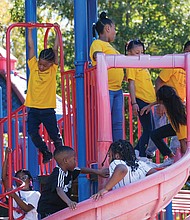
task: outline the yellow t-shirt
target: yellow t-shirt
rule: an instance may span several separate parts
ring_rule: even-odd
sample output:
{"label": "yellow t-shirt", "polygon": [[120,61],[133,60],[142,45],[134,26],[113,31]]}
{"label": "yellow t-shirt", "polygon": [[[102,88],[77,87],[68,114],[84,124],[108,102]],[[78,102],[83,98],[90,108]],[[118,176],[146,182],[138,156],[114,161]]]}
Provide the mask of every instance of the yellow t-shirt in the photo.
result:
{"label": "yellow t-shirt", "polygon": [[[90,48],[90,57],[92,61],[92,64],[93,66],[96,65],[96,61],[93,58],[93,54],[98,51],[107,54],[119,54],[119,52],[115,49],[113,48],[109,42],[107,42],[97,39],[98,40],[94,40]],[[123,69],[119,68],[112,68],[108,70],[108,89],[114,91],[120,90],[124,75]]]}
{"label": "yellow t-shirt", "polygon": [[181,140],[187,138],[187,126],[186,125],[182,125],[180,124],[179,128],[179,132],[176,132],[176,134],[178,138],[178,140]]}
{"label": "yellow t-shirt", "polygon": [[187,126],[185,125],[181,125],[180,123],[179,127],[179,131],[176,131],[174,127],[171,122],[172,128],[173,126],[173,128],[176,132],[176,136],[177,136],[179,141],[180,140],[187,138]]}
{"label": "yellow t-shirt", "polygon": [[177,138],[178,136],[178,140],[181,140],[187,138],[187,125],[185,125],[179,124],[179,131],[176,131],[176,130],[172,123],[168,114],[167,115],[167,116],[172,127],[175,131],[176,133]]}
{"label": "yellow t-shirt", "polygon": [[58,65],[53,64],[49,69],[43,72],[40,72],[38,66],[38,62],[35,56],[32,59],[28,60],[28,64],[30,71],[30,75],[28,85],[27,94],[26,99],[24,105],[28,107],[38,108],[42,109],[49,108],[56,108],[56,74],[58,67]]}
{"label": "yellow t-shirt", "polygon": [[182,69],[164,69],[160,72],[159,76],[161,79],[161,80],[165,82],[165,84],[174,88],[179,96],[182,100],[183,101],[185,101],[186,97],[186,72]]}
{"label": "yellow t-shirt", "polygon": [[127,79],[130,80],[128,79],[134,80],[135,84],[135,94],[136,98],[138,98],[148,103],[152,103],[156,101],[155,90],[152,83],[150,74],[148,70],[149,69],[135,68],[128,68],[126,73],[127,75]]}

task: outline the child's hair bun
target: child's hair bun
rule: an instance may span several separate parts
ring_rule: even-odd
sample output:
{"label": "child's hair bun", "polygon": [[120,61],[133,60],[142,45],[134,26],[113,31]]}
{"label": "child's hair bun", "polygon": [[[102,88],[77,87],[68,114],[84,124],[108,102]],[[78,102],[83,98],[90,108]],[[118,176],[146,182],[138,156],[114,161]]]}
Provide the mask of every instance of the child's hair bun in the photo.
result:
{"label": "child's hair bun", "polygon": [[106,12],[102,12],[100,15],[100,19],[104,19],[107,18]]}

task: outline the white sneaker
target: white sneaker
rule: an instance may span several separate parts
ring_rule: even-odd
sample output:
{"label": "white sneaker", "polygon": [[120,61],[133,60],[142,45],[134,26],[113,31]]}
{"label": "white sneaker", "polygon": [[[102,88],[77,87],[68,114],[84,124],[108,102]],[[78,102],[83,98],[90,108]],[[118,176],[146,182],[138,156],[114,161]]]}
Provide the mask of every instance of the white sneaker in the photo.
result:
{"label": "white sneaker", "polygon": [[140,154],[139,150],[135,150],[136,159],[137,158],[139,158],[139,152]]}
{"label": "white sneaker", "polygon": [[166,167],[172,165],[174,162],[174,158],[169,158],[168,156],[168,158],[164,160],[165,161],[158,166],[160,167]]}
{"label": "white sneaker", "polygon": [[146,157],[150,159],[154,158],[156,154],[155,152],[147,152]]}

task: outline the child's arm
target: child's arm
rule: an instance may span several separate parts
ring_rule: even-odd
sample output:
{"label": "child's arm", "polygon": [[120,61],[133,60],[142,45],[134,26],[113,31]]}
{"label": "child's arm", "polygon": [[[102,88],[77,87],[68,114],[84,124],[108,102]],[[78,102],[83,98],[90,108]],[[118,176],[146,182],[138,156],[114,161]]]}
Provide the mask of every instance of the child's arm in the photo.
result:
{"label": "child's arm", "polygon": [[35,56],[34,45],[34,44],[32,36],[32,29],[34,28],[28,28],[28,42],[29,56],[29,60]]}
{"label": "child's arm", "polygon": [[146,176],[150,175],[156,172],[157,172],[157,170],[153,168],[152,168],[147,172]]}
{"label": "child's arm", "polygon": [[164,105],[163,104],[159,104],[156,109],[157,116],[158,115],[161,117],[165,115],[166,114],[166,110]]}
{"label": "child's arm", "polygon": [[93,58],[96,62],[97,58],[97,54],[100,53],[104,53],[101,51],[97,51],[93,53]]}
{"label": "child's arm", "polygon": [[70,199],[63,190],[64,189],[60,187],[56,187],[57,194],[59,195],[59,196],[68,206],[69,207],[73,210],[77,208],[76,207],[77,203],[71,200]]}
{"label": "child's arm", "polygon": [[84,167],[86,168],[81,168],[81,173],[86,174],[95,174],[100,175],[100,176],[105,178],[109,177],[109,169],[108,168],[100,169],[95,169]]}
{"label": "child's arm", "polygon": [[14,197],[14,199],[18,205],[24,212],[28,212],[32,210],[33,208],[34,210],[34,206],[30,204],[27,204],[24,202],[23,201],[16,193],[13,193],[8,196],[11,196],[13,199]]}
{"label": "child's arm", "polygon": [[132,108],[134,116],[137,116],[139,111],[139,107],[136,101],[136,96],[135,85],[135,81],[130,79],[128,79],[129,83],[129,88],[131,100]]}
{"label": "child's arm", "polygon": [[[58,65],[58,55],[59,41],[58,33],[57,32],[55,28],[56,35],[54,44],[53,49],[55,56],[55,64]],[[54,25],[59,26],[56,22]]]}
{"label": "child's arm", "polygon": [[[165,85],[165,82],[158,76],[155,82],[155,91],[156,93],[159,89],[160,88],[164,85]],[[157,113],[160,117],[161,116],[165,115],[166,111],[165,108],[163,104],[159,104],[159,106],[157,108]]]}
{"label": "child's arm", "polygon": [[155,82],[155,91],[157,92],[159,89],[161,87],[166,84],[165,83],[159,76],[158,76]]}
{"label": "child's arm", "polygon": [[125,165],[121,164],[117,165],[112,176],[111,177],[104,188],[97,193],[92,196],[93,199],[97,200],[109,191],[119,182],[125,177],[128,171],[127,167]]}
{"label": "child's arm", "polygon": [[[6,147],[5,153],[5,157],[4,162],[2,168],[2,178],[4,186],[7,191],[8,191],[12,190],[8,188],[8,178],[7,174],[8,160],[8,153],[12,152],[11,151],[11,149],[7,148]],[[34,208],[31,204],[28,204],[28,205],[22,201],[20,197],[15,193],[12,193],[8,195],[15,199],[16,202],[23,211],[28,212]]]}
{"label": "child's arm", "polygon": [[140,113],[141,117],[144,113],[148,114],[153,106],[157,104],[157,102],[153,102],[155,103],[150,103],[150,104],[146,106],[141,109]]}
{"label": "child's arm", "polygon": [[5,188],[6,189],[8,189],[8,178],[7,174],[8,160],[8,155],[11,151],[12,150],[7,147],[5,151],[5,156],[2,168],[2,181]]}

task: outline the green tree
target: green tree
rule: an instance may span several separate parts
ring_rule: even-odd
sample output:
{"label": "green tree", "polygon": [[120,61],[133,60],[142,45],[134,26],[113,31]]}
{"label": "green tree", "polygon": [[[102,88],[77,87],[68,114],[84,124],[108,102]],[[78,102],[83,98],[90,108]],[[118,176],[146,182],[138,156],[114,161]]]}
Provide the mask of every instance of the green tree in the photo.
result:
{"label": "green tree", "polygon": [[[138,39],[142,40],[145,44],[146,49],[146,53],[153,55],[161,55],[175,53],[181,53],[183,50],[183,46],[186,41],[189,40],[190,36],[189,30],[190,26],[189,20],[190,16],[190,7],[189,0],[182,1],[176,0],[124,0],[113,1],[109,0],[100,0],[99,3],[99,13],[106,10],[108,17],[115,21],[117,32],[117,36],[114,45],[121,53],[124,53],[124,49],[125,43],[132,39]],[[159,70],[151,70],[152,79],[155,80],[156,77]],[[126,120],[126,134],[128,134],[129,125],[128,124],[128,116],[127,112],[125,116]],[[134,120],[134,133],[138,132],[137,131],[137,121]],[[125,92],[128,92],[127,84],[123,82],[123,88]],[[126,101],[126,107],[128,104]]]}
{"label": "green tree", "polygon": [[0,9],[1,10],[0,17],[0,40],[1,38],[0,45],[1,47],[5,48],[5,38],[6,36],[5,37],[6,33],[5,35],[7,25],[10,23],[11,17],[10,13],[7,13],[7,8],[8,10],[11,6],[6,0],[2,0],[1,2]]}
{"label": "green tree", "polygon": [[[178,53],[182,52],[184,43],[190,38],[189,30],[190,26],[189,20],[190,16],[190,0],[121,0],[98,0],[98,12],[106,11],[109,17],[115,22],[117,30],[117,36],[114,45],[121,53],[124,53],[124,49],[125,43],[131,39],[140,39],[145,43],[146,53],[153,55],[162,55],[172,53]],[[65,70],[74,68],[74,5],[73,0],[37,0],[37,22],[57,22],[61,24],[61,28],[63,35],[65,62]],[[11,16],[11,21],[16,22],[24,22],[24,0],[7,0],[12,3]],[[25,57],[23,53],[25,45],[23,42],[23,48],[20,41],[23,37],[24,40],[24,30],[18,35],[14,41],[14,55],[18,57],[20,56],[19,61],[20,69],[25,62],[21,60]],[[42,49],[43,39],[39,33],[38,41],[39,49]],[[153,69],[152,74],[153,78],[156,78],[157,72]],[[125,91],[127,91],[127,87],[125,83],[123,87]]]}
{"label": "green tree", "polygon": [[185,0],[181,1],[177,0],[133,0],[120,0],[116,1],[102,0],[99,3],[100,12],[104,10],[107,11],[109,17],[113,19],[115,22],[118,32],[115,44],[117,46],[121,53],[124,53],[124,45],[128,40],[137,38],[142,40],[145,43],[147,51],[146,52],[152,55],[162,55],[170,53],[175,53],[182,52],[183,44],[187,41],[190,36],[189,32],[190,22],[189,24],[190,12],[189,14],[190,7],[189,0]]}

